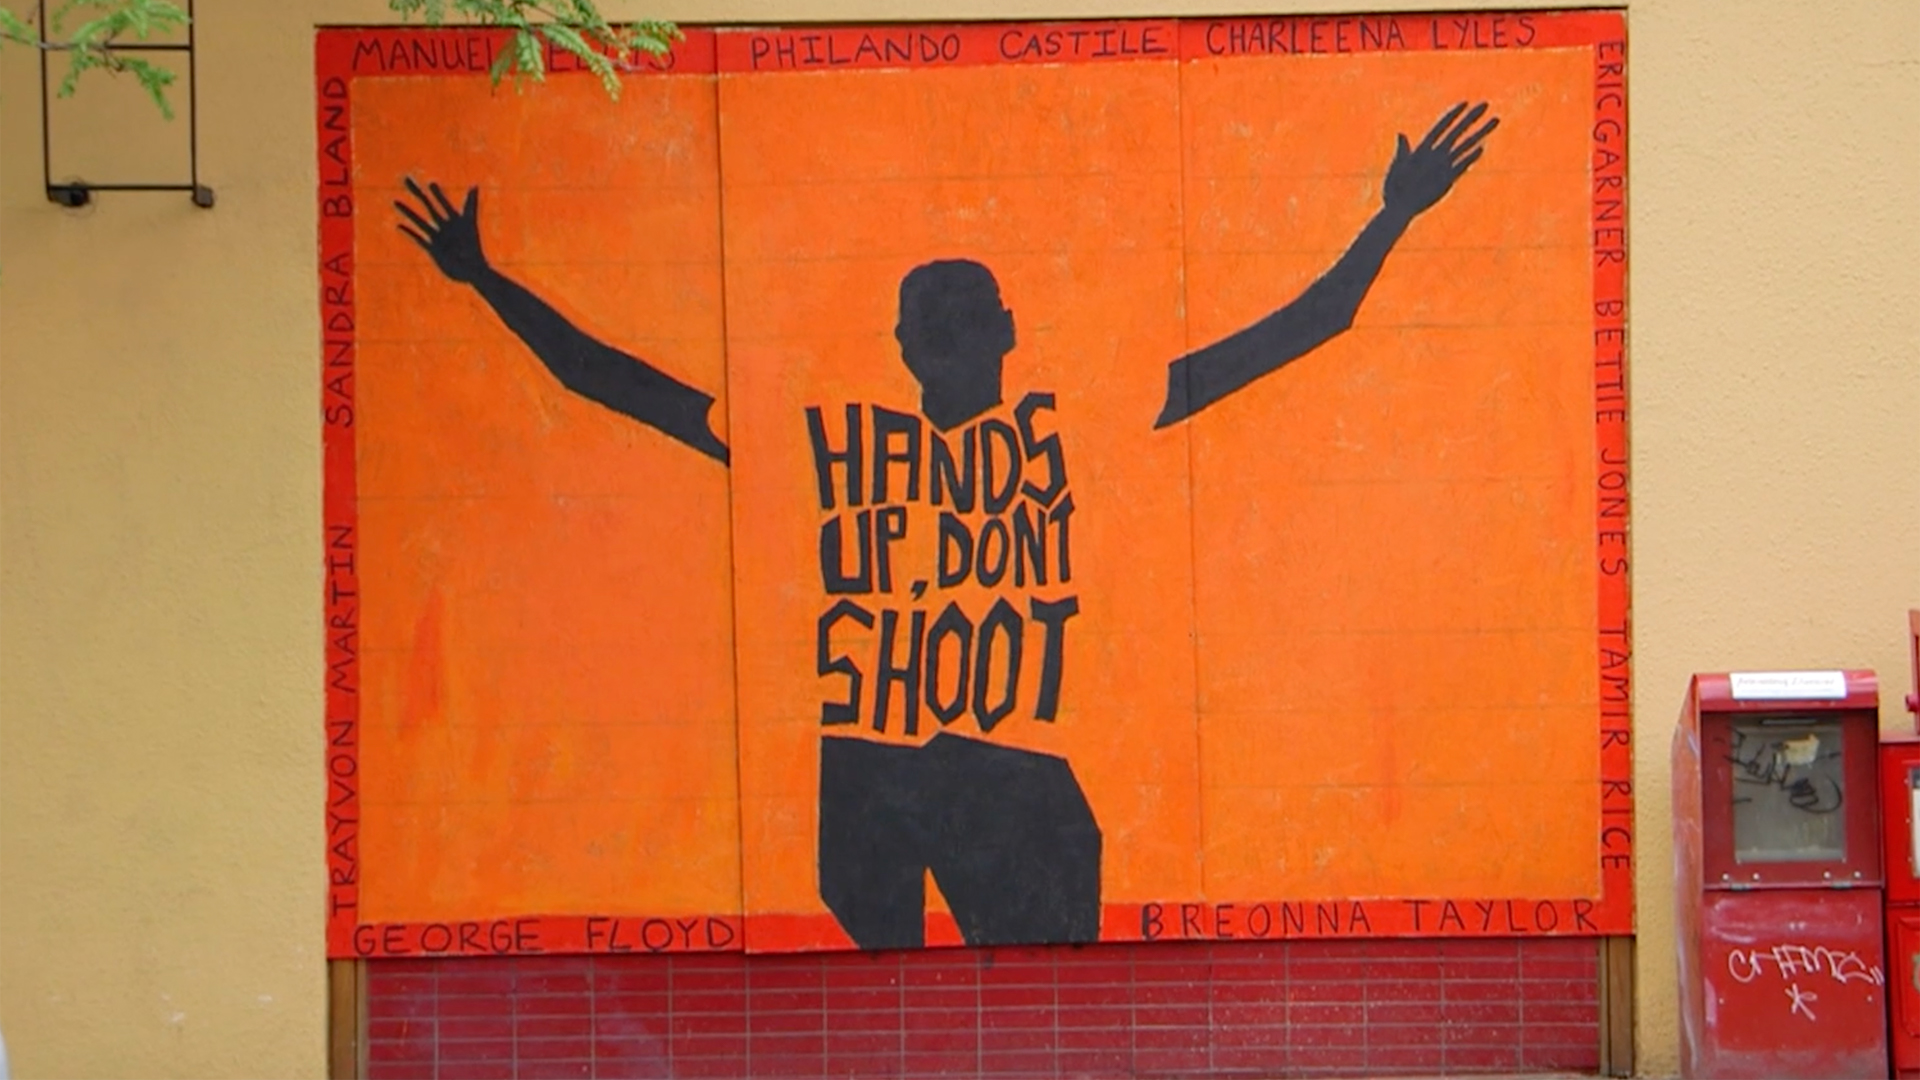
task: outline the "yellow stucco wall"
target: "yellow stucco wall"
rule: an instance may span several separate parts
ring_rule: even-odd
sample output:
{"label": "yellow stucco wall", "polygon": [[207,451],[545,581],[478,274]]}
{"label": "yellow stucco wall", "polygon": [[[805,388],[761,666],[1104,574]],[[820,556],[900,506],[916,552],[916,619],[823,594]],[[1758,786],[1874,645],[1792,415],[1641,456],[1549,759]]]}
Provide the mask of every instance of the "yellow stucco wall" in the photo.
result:
{"label": "yellow stucco wall", "polygon": [[[42,199],[34,65],[14,49],[0,65],[0,1020],[18,1076],[320,1076],[324,1069],[318,389],[311,55],[313,24],[384,21],[383,0],[200,0],[202,172],[221,200],[209,213],[174,195],[108,195],[76,214]],[[1633,457],[1640,890],[1639,1050],[1643,1072],[1671,1073],[1676,1063],[1668,843],[1667,741],[1689,671],[1737,667],[1872,665],[1887,685],[1884,725],[1905,725],[1904,609],[1920,604],[1920,133],[1920,3],[1902,0],[1636,0],[1631,4]],[[646,13],[693,22],[1413,9],[1426,4],[1164,0],[952,0],[907,11],[881,0],[664,0]],[[63,152],[154,151],[151,113],[131,103],[62,130]]]}

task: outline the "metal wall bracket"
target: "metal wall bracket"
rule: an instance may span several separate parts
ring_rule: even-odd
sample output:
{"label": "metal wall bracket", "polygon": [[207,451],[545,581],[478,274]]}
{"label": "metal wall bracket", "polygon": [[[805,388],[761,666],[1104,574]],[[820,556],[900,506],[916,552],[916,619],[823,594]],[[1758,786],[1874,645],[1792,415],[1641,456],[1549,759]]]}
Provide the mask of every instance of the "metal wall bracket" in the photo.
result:
{"label": "metal wall bracket", "polygon": [[[188,18],[185,43],[176,44],[151,44],[139,43],[113,46],[116,51],[134,52],[185,53],[187,63],[187,96],[186,111],[189,146],[189,179],[184,183],[94,183],[82,180],[55,183],[52,176],[51,94],[48,84],[48,49],[40,49],[40,93],[42,110],[43,178],[46,196],[50,201],[67,208],[76,208],[88,205],[96,192],[180,192],[189,194],[194,205],[209,209],[216,203],[213,188],[200,183],[198,171],[197,83],[196,44],[197,25],[193,0],[184,0]],[[37,0],[40,33],[45,34],[48,29],[46,0]]]}

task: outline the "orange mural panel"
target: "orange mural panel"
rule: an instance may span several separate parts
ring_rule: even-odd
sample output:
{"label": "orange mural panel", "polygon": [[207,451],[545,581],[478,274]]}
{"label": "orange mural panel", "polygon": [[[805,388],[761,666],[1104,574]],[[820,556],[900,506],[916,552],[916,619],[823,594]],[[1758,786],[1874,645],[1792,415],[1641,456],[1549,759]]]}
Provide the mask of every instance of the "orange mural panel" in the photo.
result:
{"label": "orange mural panel", "polygon": [[353,179],[363,205],[354,236],[358,331],[354,423],[358,458],[361,858],[375,869],[360,891],[360,917],[369,922],[430,923],[516,914],[702,916],[739,910],[726,470],[566,387],[492,310],[485,287],[459,280],[401,231],[396,199],[424,213],[403,184],[440,184],[455,210],[475,190],[480,244],[491,269],[554,303],[575,324],[718,396],[724,390],[713,79],[697,75],[630,78],[617,104],[588,79],[558,79],[535,95],[491,90],[484,78],[367,78],[354,86]]}
{"label": "orange mural panel", "polygon": [[609,98],[561,54],[541,87],[492,89],[484,72],[506,39],[493,31],[322,31],[318,51],[330,955],[820,949],[1297,936],[1620,933],[1632,929],[1625,436],[1624,38],[1618,12],[700,30]]}
{"label": "orange mural panel", "polygon": [[1500,121],[1480,160],[1406,230],[1344,336],[1194,423],[1195,577],[1208,898],[1229,900],[1419,896],[1587,896],[1597,888],[1598,759],[1591,727],[1573,721],[1598,705],[1591,657],[1598,615],[1590,518],[1595,477],[1585,128],[1592,110],[1590,55],[1577,49],[1490,54],[1429,52],[1348,57],[1334,80],[1318,58],[1193,60],[1183,64],[1190,322],[1198,341],[1259,318],[1275,288],[1304,288],[1382,206],[1382,179],[1400,136],[1420,140],[1418,120],[1478,100]]}
{"label": "orange mural panel", "polygon": [[[1103,897],[1142,900],[1199,886],[1197,743],[1194,737],[1185,436],[1153,433],[1167,359],[1181,350],[1178,124],[1178,74],[1171,65],[1132,64],[721,76],[731,418],[738,453],[735,487],[743,850],[749,948],[924,942],[923,909],[950,910],[967,940],[1097,937]],[[861,441],[861,463],[844,464],[850,438]],[[972,341],[969,319],[1000,336]],[[794,140],[797,128],[832,134]]]}

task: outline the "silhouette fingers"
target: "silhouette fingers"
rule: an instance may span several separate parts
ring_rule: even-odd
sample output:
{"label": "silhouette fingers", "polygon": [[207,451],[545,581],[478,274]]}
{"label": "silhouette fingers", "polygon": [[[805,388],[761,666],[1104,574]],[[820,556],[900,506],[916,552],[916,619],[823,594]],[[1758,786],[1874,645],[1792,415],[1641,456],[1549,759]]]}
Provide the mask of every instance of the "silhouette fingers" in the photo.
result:
{"label": "silhouette fingers", "polygon": [[432,255],[433,249],[431,243],[417,231],[405,224],[401,224],[396,227],[425,251]]}
{"label": "silhouette fingers", "polygon": [[440,208],[448,220],[459,215],[437,182],[430,182],[430,189]]}
{"label": "silhouette fingers", "polygon": [[398,211],[403,215],[418,229],[421,234],[430,237],[436,234],[437,230],[435,225],[429,223],[411,206],[397,199],[393,204]]}
{"label": "silhouette fingers", "polygon": [[1467,102],[1462,101],[1441,117],[1423,139],[1418,148],[1423,150],[1432,148],[1450,125],[1467,108]]}
{"label": "silhouette fingers", "polygon": [[1453,164],[1452,169],[1452,176],[1456,179],[1467,171],[1482,155],[1484,148],[1477,148]]}
{"label": "silhouette fingers", "polygon": [[1499,119],[1495,117],[1490,119],[1482,126],[1456,145],[1451,153],[1456,162],[1470,152],[1477,151],[1484,140],[1499,125]]}
{"label": "silhouette fingers", "polygon": [[1469,111],[1451,129],[1436,147],[1452,155],[1455,151],[1460,139],[1487,110],[1488,104],[1483,101]]}
{"label": "silhouette fingers", "polygon": [[428,214],[432,219],[435,226],[443,225],[445,221],[432,200],[413,178],[407,177],[404,182],[407,188],[426,210]]}
{"label": "silhouette fingers", "polygon": [[465,195],[462,211],[463,215],[470,219],[476,218],[478,208],[479,194],[477,187],[471,187]]}

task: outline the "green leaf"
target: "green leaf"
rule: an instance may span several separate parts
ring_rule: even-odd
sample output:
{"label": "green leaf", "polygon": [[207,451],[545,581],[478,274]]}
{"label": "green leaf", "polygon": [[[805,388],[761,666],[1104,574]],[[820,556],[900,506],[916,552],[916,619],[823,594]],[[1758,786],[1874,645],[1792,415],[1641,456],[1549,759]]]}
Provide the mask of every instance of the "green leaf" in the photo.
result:
{"label": "green leaf", "polygon": [[66,0],[50,15],[50,37],[57,37],[64,36],[62,29],[66,18],[71,12],[85,3],[92,3],[96,0]]}
{"label": "green leaf", "polygon": [[7,8],[0,7],[0,36],[23,44],[38,44],[40,40],[38,33],[29,25]]}
{"label": "green leaf", "polygon": [[176,80],[176,74],[172,71],[137,58],[122,61],[126,71],[130,72],[147,91],[166,119],[173,119],[173,113],[165,94],[166,89]]}
{"label": "green leaf", "polygon": [[560,48],[577,57],[597,76],[612,99],[619,100],[620,85],[615,65],[605,54],[596,49],[573,27],[555,23],[541,23],[539,27],[539,33]]}
{"label": "green leaf", "polygon": [[[168,119],[173,115],[164,91],[177,79],[174,72],[116,48],[117,42],[126,35],[143,41],[156,33],[187,25],[191,21],[183,8],[173,0],[64,0],[49,14],[46,27],[36,27],[5,7],[0,7],[0,39],[66,53],[69,64],[56,92],[62,97],[72,96],[85,72],[101,68],[112,74],[131,73]],[[68,19],[78,14],[88,16],[69,32],[65,29]]]}
{"label": "green leaf", "polygon": [[536,81],[544,81],[545,68],[543,55],[538,38],[532,30],[523,26],[515,32],[512,45],[516,74],[530,76]]}
{"label": "green leaf", "polygon": [[[601,81],[608,94],[617,100],[620,93],[619,70],[629,63],[629,53],[663,54],[684,35],[670,22],[648,21],[626,26],[611,25],[598,8],[597,0],[389,0],[389,8],[405,21],[419,15],[428,26],[442,26],[451,13],[480,25],[500,27],[514,31],[508,47],[497,55],[489,73],[495,86],[509,74],[544,82],[545,70],[542,40],[579,58]],[[72,5],[86,0],[67,0]]]}
{"label": "green leaf", "polygon": [[106,37],[112,29],[115,21],[111,15],[86,21],[73,31],[70,37],[70,43],[77,48],[92,45]]}
{"label": "green leaf", "polygon": [[652,21],[644,21],[631,26],[637,38],[636,47],[653,54],[663,54],[671,50],[673,44],[684,39],[684,34],[676,24],[670,22]]}
{"label": "green leaf", "polygon": [[131,0],[130,12],[139,18],[142,29],[138,35],[144,39],[153,31],[164,32],[186,26],[190,20],[185,10],[171,0]]}
{"label": "green leaf", "polygon": [[85,71],[102,66],[104,62],[95,50],[77,49],[70,53],[70,68],[59,86],[58,95],[63,98],[71,96],[77,88],[78,80]]}
{"label": "green leaf", "polygon": [[489,71],[491,81],[496,87],[512,67],[514,60],[514,52],[510,49],[503,49],[494,58]]}

